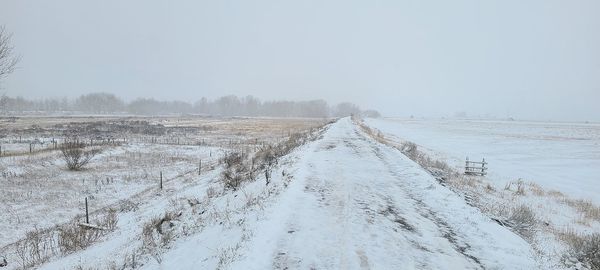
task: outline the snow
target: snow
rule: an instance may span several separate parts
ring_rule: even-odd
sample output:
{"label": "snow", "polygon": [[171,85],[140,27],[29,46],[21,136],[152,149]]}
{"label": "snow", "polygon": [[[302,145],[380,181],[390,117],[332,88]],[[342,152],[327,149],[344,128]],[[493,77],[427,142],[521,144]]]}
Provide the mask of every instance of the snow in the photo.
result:
{"label": "snow", "polygon": [[[530,245],[520,237],[489,219],[477,209],[468,205],[463,198],[441,185],[425,171],[395,149],[376,142],[363,133],[347,117],[331,125],[321,138],[297,149],[291,154],[283,158],[274,172],[271,184],[266,187],[264,179],[246,183],[242,189],[234,192],[228,191],[207,199],[207,189],[215,186],[219,168],[204,176],[187,176],[168,192],[142,200],[139,210],[120,214],[118,228],[108,239],[82,251],[43,265],[40,269],[69,269],[80,265],[95,267],[108,264],[112,260],[121,260],[139,245],[142,226],[150,217],[159,216],[179,201],[198,197],[202,202],[199,209],[183,207],[181,220],[176,222],[174,231],[180,233],[158,260],[146,257],[140,258],[143,269],[414,269],[524,269],[544,268],[535,261]],[[260,198],[256,204],[249,204],[251,198]],[[190,229],[189,233],[184,233],[183,227]]]}
{"label": "snow", "polygon": [[232,269],[265,269],[269,268],[290,269],[448,269],[496,268],[529,269],[534,267],[531,252],[527,243],[509,231],[499,226],[480,214],[478,210],[466,205],[462,198],[436,183],[432,177],[397,151],[368,139],[353,126],[349,119],[343,119],[329,130],[325,137],[304,153],[298,164],[297,181],[292,184],[279,203],[266,219],[257,226],[256,241],[249,246],[250,254],[233,265]]}
{"label": "snow", "polygon": [[0,203],[0,212],[4,213],[0,228],[0,248],[25,236],[26,232],[35,228],[46,228],[66,222],[84,213],[83,200],[88,196],[90,212],[116,203],[121,200],[127,199],[143,191],[158,186],[159,172],[163,171],[165,181],[181,174],[197,170],[196,161],[201,158],[208,162],[211,151],[215,152],[217,148],[201,146],[171,146],[137,144],[120,146],[108,149],[96,156],[84,171],[78,172],[67,171],[58,151],[45,153],[32,157],[28,156],[4,158],[0,159],[0,172],[15,174],[14,178],[0,178]]}
{"label": "snow", "polygon": [[489,164],[489,174],[487,178],[498,187],[503,188],[507,182],[522,179],[526,182],[535,182],[546,189],[559,191],[572,197],[592,200],[596,203],[600,203],[600,186],[598,182],[600,178],[600,124],[527,122],[509,121],[444,120],[382,119],[365,119],[368,125],[398,139],[411,141],[428,150],[442,159],[462,170],[466,156],[473,161],[479,161],[484,157]]}

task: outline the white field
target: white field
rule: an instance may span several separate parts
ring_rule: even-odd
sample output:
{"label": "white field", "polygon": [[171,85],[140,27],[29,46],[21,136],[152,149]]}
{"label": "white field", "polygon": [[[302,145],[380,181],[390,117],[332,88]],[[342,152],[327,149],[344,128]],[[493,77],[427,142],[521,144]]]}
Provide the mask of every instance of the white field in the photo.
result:
{"label": "white field", "polygon": [[534,182],[549,190],[556,190],[575,198],[592,200],[596,203],[600,203],[600,124],[502,121],[449,120],[377,119],[365,119],[368,125],[398,139],[411,141],[428,150],[439,158],[462,170],[467,155],[472,161],[480,161],[484,157],[489,164],[488,181],[502,189],[507,182],[522,179],[526,182]]}
{"label": "white field", "polygon": [[[115,229],[83,249],[52,255],[35,267],[43,269],[562,269],[559,259],[565,248],[549,231],[540,231],[534,238],[535,244],[495,221],[484,209],[467,201],[464,195],[438,180],[395,148],[373,139],[348,117],[327,126],[310,141],[282,157],[274,164],[269,184],[261,173],[254,180],[246,179],[237,190],[225,189],[221,176],[225,166],[216,164],[215,151],[227,151],[227,139],[245,138],[250,144],[255,136],[278,141],[286,135],[287,120],[275,121],[277,127],[261,128],[260,121],[236,124],[223,120],[222,126],[237,127],[227,131],[210,130],[217,146],[148,144],[132,141],[122,146],[108,147],[85,172],[66,172],[57,153],[53,151],[3,157],[1,170],[14,170],[0,180],[11,189],[2,191],[0,218],[11,223],[1,223],[2,241],[6,244],[21,239],[27,230],[68,222],[81,211],[81,197],[90,196],[95,207],[126,204],[133,207],[117,207],[118,222]],[[9,262],[7,269],[21,269],[18,247],[0,245],[0,262],[4,256]],[[488,194],[491,204],[509,198],[513,200],[527,199],[536,204],[536,198],[512,195],[513,191],[499,189],[503,196]],[[207,159],[210,165],[201,175],[194,173],[198,158]],[[161,169],[168,179],[162,192],[156,185],[156,173]],[[578,231],[599,229],[597,221],[577,226]],[[369,120],[369,124],[395,127],[397,123],[385,120]],[[576,211],[556,201],[557,209],[577,215]],[[553,212],[541,217],[544,221],[558,215]],[[112,175],[113,181],[103,183],[106,174]],[[321,122],[296,127],[304,130]],[[156,222],[169,213],[169,220]],[[562,223],[573,223],[569,216]],[[204,135],[193,134],[195,141]],[[458,167],[461,163],[460,157],[456,157]],[[152,234],[144,234],[149,227]]]}

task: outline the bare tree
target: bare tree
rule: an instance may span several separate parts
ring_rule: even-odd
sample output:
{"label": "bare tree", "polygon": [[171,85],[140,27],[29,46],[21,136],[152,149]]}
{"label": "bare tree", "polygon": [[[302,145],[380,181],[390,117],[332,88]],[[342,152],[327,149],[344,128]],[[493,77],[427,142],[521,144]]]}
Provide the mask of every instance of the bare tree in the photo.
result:
{"label": "bare tree", "polygon": [[20,58],[13,55],[13,48],[11,42],[12,34],[6,32],[4,26],[0,26],[0,79],[11,73],[15,70],[16,66],[20,59]]}
{"label": "bare tree", "polygon": [[352,103],[348,102],[344,102],[337,105],[334,112],[335,116],[340,117],[344,117],[352,115],[357,115],[361,113],[360,108],[356,105]]}
{"label": "bare tree", "polygon": [[61,148],[62,153],[68,169],[76,171],[80,170],[92,160],[92,159],[99,151],[95,149],[85,150],[85,143],[81,142],[76,139],[66,139]]}

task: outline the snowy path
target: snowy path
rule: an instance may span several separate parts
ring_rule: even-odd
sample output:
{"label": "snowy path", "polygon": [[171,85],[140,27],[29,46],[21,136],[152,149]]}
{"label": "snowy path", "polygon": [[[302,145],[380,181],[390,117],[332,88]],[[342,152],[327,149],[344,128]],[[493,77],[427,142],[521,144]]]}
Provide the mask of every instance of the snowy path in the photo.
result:
{"label": "snowy path", "polygon": [[526,242],[514,234],[485,217],[477,210],[467,205],[462,198],[443,187],[411,161],[393,149],[367,138],[349,119],[342,119],[331,127],[322,140],[317,141],[301,155],[295,179],[274,208],[269,210],[265,219],[257,225],[254,239],[249,245],[250,252],[232,265],[232,269],[476,269],[531,269],[536,267],[531,250]]}

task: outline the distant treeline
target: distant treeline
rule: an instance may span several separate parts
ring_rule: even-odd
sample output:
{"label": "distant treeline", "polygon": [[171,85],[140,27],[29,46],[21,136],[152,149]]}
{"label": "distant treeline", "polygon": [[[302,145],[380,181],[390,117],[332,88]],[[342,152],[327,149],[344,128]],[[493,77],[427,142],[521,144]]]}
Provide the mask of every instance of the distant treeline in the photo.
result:
{"label": "distant treeline", "polygon": [[353,114],[371,117],[379,117],[379,112],[372,110],[362,111],[357,105],[346,102],[331,106],[324,100],[296,101],[261,101],[253,96],[239,97],[232,95],[222,97],[215,100],[209,100],[204,97],[193,103],[181,101],[161,101],[150,98],[139,98],[130,102],[126,102],[113,94],[105,93],[90,93],[74,99],[64,98],[50,98],[31,100],[20,97],[9,97],[5,95],[0,96],[0,113],[4,114],[33,113],[39,112],[58,113],[124,114],[154,115],[171,114],[196,114],[230,116],[262,116],[285,117],[312,117],[316,118],[327,117],[341,117]]}

